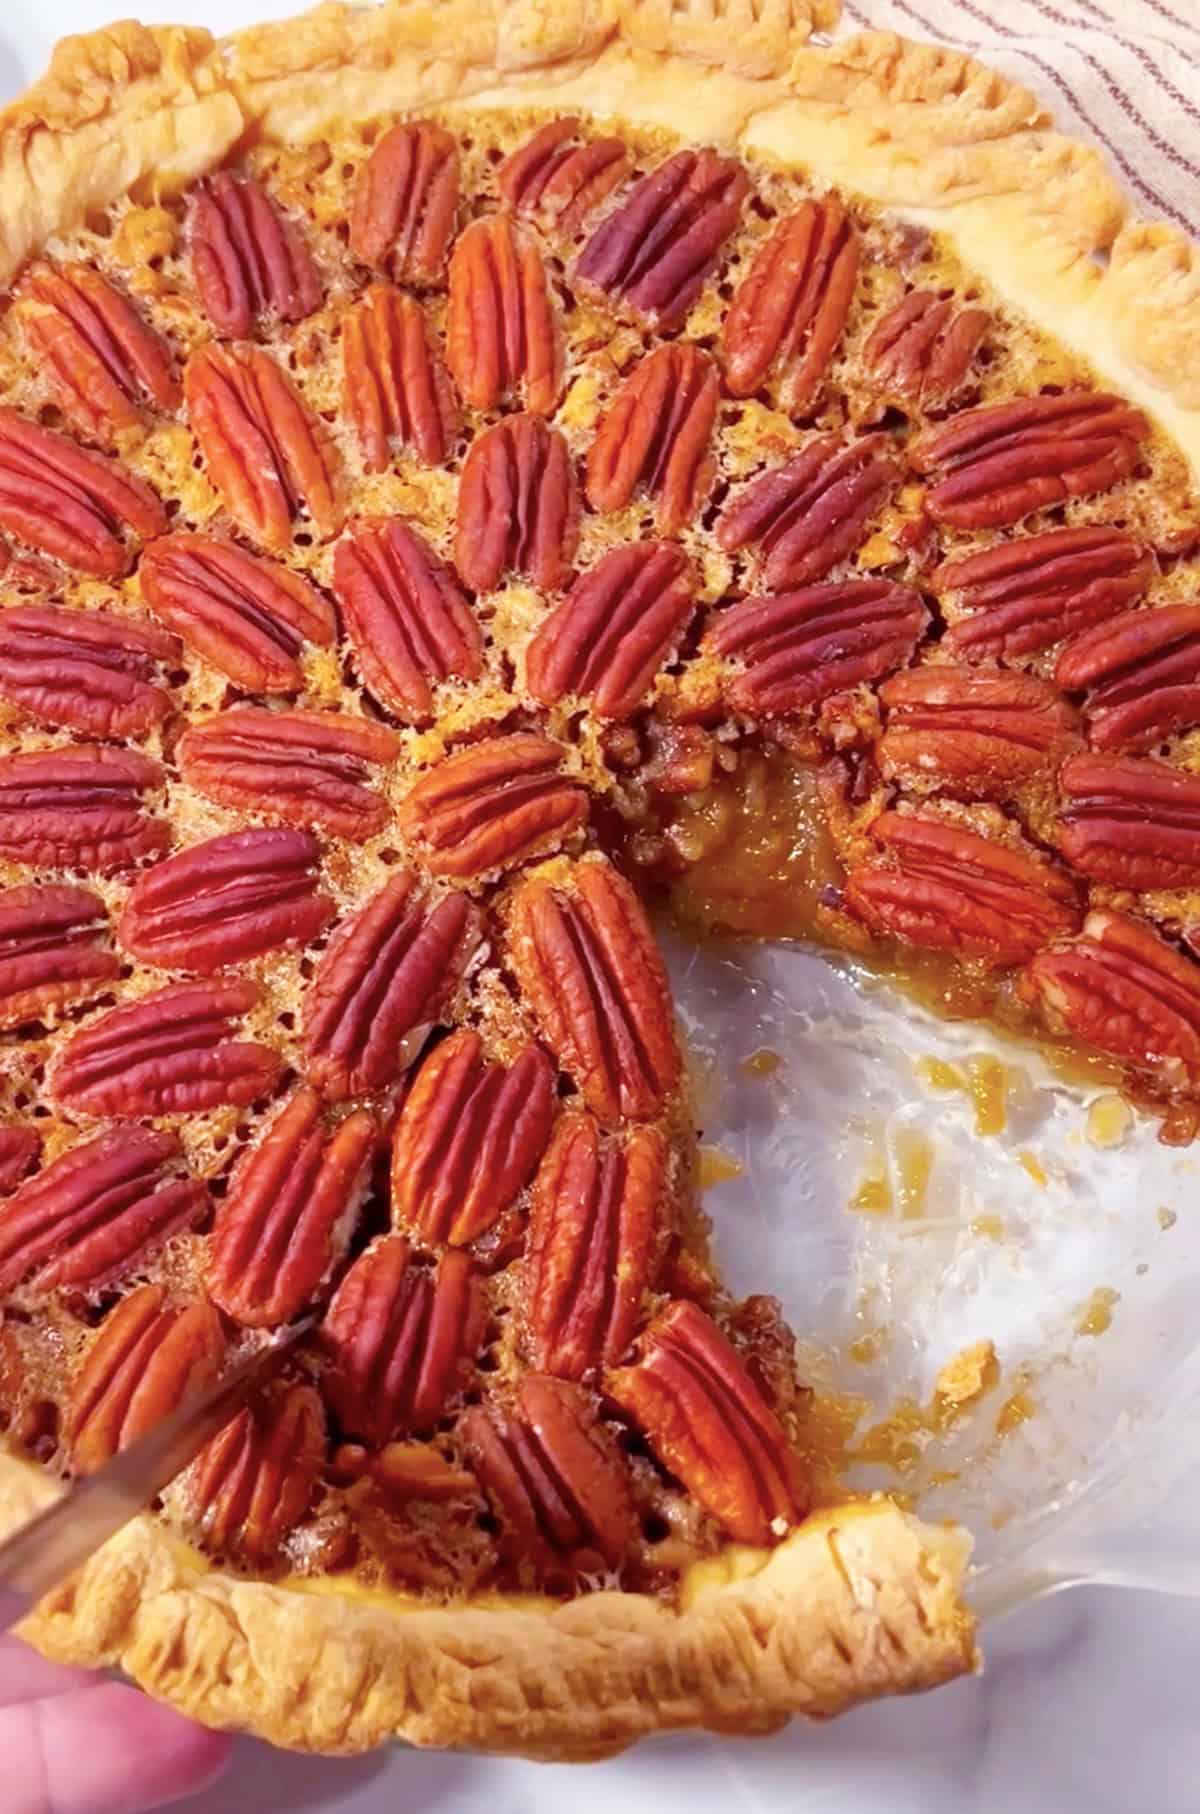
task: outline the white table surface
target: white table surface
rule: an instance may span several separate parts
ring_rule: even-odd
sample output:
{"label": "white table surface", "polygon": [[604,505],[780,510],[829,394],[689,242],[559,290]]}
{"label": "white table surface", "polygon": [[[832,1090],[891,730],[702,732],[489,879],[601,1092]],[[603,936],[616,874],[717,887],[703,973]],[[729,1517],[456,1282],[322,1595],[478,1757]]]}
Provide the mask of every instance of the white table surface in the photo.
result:
{"label": "white table surface", "polygon": [[232,1776],[206,1794],[180,1805],[185,1814],[333,1811],[348,1814],[634,1814],[666,1806],[697,1814],[1192,1814],[1200,1807],[1200,1723],[1195,1686],[1200,1658],[1200,1608],[1179,1599],[1089,1589],[1072,1591],[1028,1609],[992,1633],[986,1675],[930,1695],[863,1708],[826,1727],[794,1727],[776,1739],[741,1743],[696,1738],[662,1741],[605,1765],[551,1766],[412,1753],[344,1762],[281,1755],[242,1741]]}
{"label": "white table surface", "polygon": [[[560,1767],[396,1751],[353,1760],[314,1759],[281,1753],[252,1740],[239,1740],[232,1773],[210,1791],[178,1805],[182,1814],[425,1814],[634,1814],[669,1803],[703,1814],[1019,1814],[1200,1814],[1200,1604],[1148,1594],[1089,1589],[1072,1591],[1023,1610],[988,1635],[986,1675],[932,1695],[863,1709],[827,1727],[794,1727],[775,1739],[742,1744],[702,1738],[661,1741],[605,1765]],[[0,97],[16,92],[41,70],[56,38],[95,26],[128,9],[147,21],[189,18],[221,31],[259,17],[295,11],[298,0],[118,0],[0,0]]]}

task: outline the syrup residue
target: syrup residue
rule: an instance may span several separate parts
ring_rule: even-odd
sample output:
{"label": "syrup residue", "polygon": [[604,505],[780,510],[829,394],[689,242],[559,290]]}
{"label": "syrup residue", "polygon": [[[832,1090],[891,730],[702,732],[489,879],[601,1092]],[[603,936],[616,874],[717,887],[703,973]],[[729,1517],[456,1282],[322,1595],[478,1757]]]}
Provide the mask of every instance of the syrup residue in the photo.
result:
{"label": "syrup residue", "polygon": [[848,1454],[848,1443],[865,1410],[865,1401],[860,1398],[822,1388],[816,1391],[799,1417],[796,1432],[796,1445],[802,1463],[812,1482],[817,1502],[836,1501],[846,1496],[841,1481]]}
{"label": "syrup residue", "polygon": [[927,1212],[929,1190],[936,1156],[936,1146],[927,1133],[912,1126],[901,1124],[882,1132],[868,1131],[869,1149],[857,1185],[848,1206],[853,1212],[877,1215],[891,1214],[894,1210],[906,1218],[919,1218]]}
{"label": "syrup residue", "polygon": [[974,1344],[953,1357],[940,1372],[930,1401],[925,1406],[910,1398],[902,1399],[887,1416],[867,1429],[847,1455],[854,1461],[885,1467],[903,1477],[913,1472],[931,1441],[947,1435],[975,1401],[999,1381],[999,1365],[991,1340]]}
{"label": "syrup residue", "polygon": [[935,1149],[928,1135],[916,1128],[901,1126],[894,1130],[891,1141],[893,1169],[896,1181],[896,1197],[899,1213],[905,1217],[919,1217],[925,1213],[935,1154]]}
{"label": "syrup residue", "polygon": [[890,1214],[893,1208],[893,1198],[889,1168],[882,1127],[872,1123],[855,1121],[851,1123],[851,1131],[865,1134],[868,1144],[868,1152],[856,1187],[848,1206],[852,1212],[874,1215]]}
{"label": "syrup residue", "polygon": [[944,1433],[947,1424],[936,1416],[936,1401],[931,1407],[922,1407],[914,1399],[902,1399],[888,1416],[865,1431],[849,1454],[850,1460],[885,1467],[902,1476],[909,1474],[918,1464],[930,1438]]}
{"label": "syrup residue", "polygon": [[1096,1337],[1105,1333],[1111,1326],[1114,1308],[1120,1299],[1120,1293],[1109,1287],[1098,1287],[1079,1310],[1075,1326],[1076,1333],[1081,1336]]}
{"label": "syrup residue", "polygon": [[993,1055],[986,1054],[967,1058],[969,1092],[975,1112],[975,1132],[981,1136],[995,1136],[1004,1132],[1007,1126],[1009,1077],[1007,1066]]}
{"label": "syrup residue", "polygon": [[850,1342],[848,1350],[849,1356],[857,1365],[868,1366],[875,1362],[888,1344],[888,1335],[885,1330],[875,1329],[864,1333]]}
{"label": "syrup residue", "polygon": [[1000,1407],[996,1417],[995,1430],[996,1436],[1000,1438],[1006,1437],[1030,1419],[1035,1413],[1036,1407],[1026,1388],[1020,1385],[1010,1395]]}
{"label": "syrup residue", "polygon": [[1086,1129],[1087,1139],[1092,1146],[1104,1150],[1112,1149],[1121,1145],[1133,1127],[1133,1114],[1127,1103],[1117,1094],[1105,1094],[1095,1099],[1089,1107]]}
{"label": "syrup residue", "polygon": [[1017,1156],[1020,1164],[1035,1184],[1041,1189],[1046,1188],[1049,1182],[1048,1175],[1035,1153],[1027,1149],[1022,1149]]}
{"label": "syrup residue", "polygon": [[697,1187],[703,1192],[719,1184],[743,1175],[744,1167],[737,1158],[715,1145],[701,1144],[697,1154]]}
{"label": "syrup residue", "polygon": [[931,1055],[917,1061],[916,1070],[921,1080],[928,1088],[945,1093],[959,1092],[969,1097],[975,1112],[975,1132],[982,1137],[1002,1134],[1007,1127],[1009,1076],[1006,1065],[992,1054],[970,1056],[963,1067]]}
{"label": "syrup residue", "polygon": [[994,1345],[990,1339],[978,1342],[962,1350],[943,1366],[938,1375],[935,1387],[935,1398],[959,1409],[972,1402],[997,1383],[999,1378],[999,1367]]}
{"label": "syrup residue", "polygon": [[890,1214],[893,1204],[890,1182],[886,1174],[877,1173],[866,1176],[861,1180],[848,1206],[853,1212],[869,1214]]}
{"label": "syrup residue", "polygon": [[935,1056],[926,1056],[917,1060],[915,1068],[919,1078],[929,1089],[947,1093],[967,1089],[965,1075],[957,1065]]}

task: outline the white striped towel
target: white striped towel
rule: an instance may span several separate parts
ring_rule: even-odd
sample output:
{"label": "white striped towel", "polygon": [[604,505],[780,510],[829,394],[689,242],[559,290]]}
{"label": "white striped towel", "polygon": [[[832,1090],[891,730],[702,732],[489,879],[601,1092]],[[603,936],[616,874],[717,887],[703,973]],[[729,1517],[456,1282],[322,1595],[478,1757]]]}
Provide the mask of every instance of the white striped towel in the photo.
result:
{"label": "white striped towel", "polygon": [[1060,129],[1092,141],[1107,153],[1143,217],[1164,219],[1200,237],[1200,7],[1195,0],[844,0],[838,38],[865,29],[882,29],[960,49],[1017,80],[1044,100]]}

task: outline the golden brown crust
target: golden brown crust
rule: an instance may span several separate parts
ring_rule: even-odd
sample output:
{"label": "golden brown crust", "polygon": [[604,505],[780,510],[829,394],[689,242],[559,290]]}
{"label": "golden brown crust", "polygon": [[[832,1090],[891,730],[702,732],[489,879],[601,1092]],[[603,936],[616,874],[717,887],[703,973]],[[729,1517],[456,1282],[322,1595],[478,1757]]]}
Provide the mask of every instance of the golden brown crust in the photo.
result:
{"label": "golden brown crust", "polygon": [[[878,1694],[933,1686],[976,1666],[972,1624],[959,1599],[969,1546],[961,1533],[923,1525],[883,1500],[816,1515],[771,1553],[731,1551],[696,1570],[678,1613],[643,1595],[606,1591],[564,1604],[532,1600],[438,1608],[384,1597],[248,1583],[207,1568],[201,1558],[149,1518],[139,1518],[92,1559],[73,1584],[49,1597],[21,1630],[45,1654],[63,1662],[118,1667],[150,1691],[211,1725],[247,1727],[278,1744],[342,1754],[362,1750],[397,1735],[422,1746],[475,1748],[549,1759],[584,1760],[612,1754],[650,1731],[686,1727],[732,1732],[772,1731],[795,1712],[824,1717]],[[32,1467],[0,1460],[0,1530],[12,1529],[54,1490]]]}
{"label": "golden brown crust", "polygon": [[[1031,93],[959,54],[872,33],[818,48],[810,34],[834,23],[836,0],[385,0],[376,8],[325,5],[299,19],[250,29],[219,45],[206,31],[121,24],[59,45],[45,78],[0,116],[0,285],[39,247],[124,195],[174,191],[223,159],[244,136],[302,143],[335,123],[442,105],[576,107],[691,133],[702,116],[708,138],[796,165],[941,228],[999,293],[1085,354],[1103,376],[1150,407],[1200,468],[1200,389],[1190,359],[1200,336],[1200,274],[1195,247],[1171,229],[1137,222],[1099,153],[1054,132]],[[29,1635],[46,1653],[72,1662],[120,1666],[148,1688],[211,1723],[247,1725],[280,1743],[349,1752],[398,1734],[423,1745],[465,1745],[560,1759],[605,1755],[655,1727],[768,1730],[796,1711],[826,1715],[870,1694],[935,1684],[975,1664],[971,1625],[959,1598],[967,1551],[961,1535],[928,1529],[884,1502],[818,1516],[754,1565],[730,1551],[695,1575],[680,1613],[642,1596],[604,1592],[565,1605],[535,1601],[439,1609],[335,1589],[252,1584],[214,1570],[151,1519],[138,1520],[30,1620]],[[13,1527],[52,1486],[22,1463],[0,1459],[0,1527]]]}
{"label": "golden brown crust", "polygon": [[5,283],[32,251],[124,193],[137,192],[149,184],[165,189],[179,188],[224,156],[243,130],[243,113],[224,76],[212,34],[196,28],[147,28],[128,21],[85,36],[66,38],[56,47],[46,76],[0,115],[0,283]]}
{"label": "golden brown crust", "polygon": [[1118,344],[1129,363],[1168,390],[1183,410],[1200,411],[1200,247],[1182,231],[1164,223],[1129,220],[1113,242],[1108,270],[1102,287]]}

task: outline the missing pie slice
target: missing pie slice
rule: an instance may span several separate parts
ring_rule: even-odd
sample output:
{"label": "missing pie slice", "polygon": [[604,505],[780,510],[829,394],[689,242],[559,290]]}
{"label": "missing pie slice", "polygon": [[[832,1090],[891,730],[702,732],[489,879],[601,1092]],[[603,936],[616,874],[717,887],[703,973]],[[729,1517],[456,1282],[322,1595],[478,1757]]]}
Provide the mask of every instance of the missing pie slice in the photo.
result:
{"label": "missing pie slice", "polygon": [[660,1727],[753,1732],[973,1667],[964,1535],[842,1487],[778,1305],[723,1290],[695,1198],[693,1109],[647,900],[757,933],[802,933],[933,982],[948,1002],[1105,1056],[1178,1136],[1190,1132],[1200,1065],[1200,972],[1190,947],[1200,860],[1200,608],[1194,600],[1193,249],[1167,229],[1132,222],[1095,153],[1053,134],[1030,95],[959,56],[877,35],[812,46],[831,3],[336,5],[232,38],[126,24],[60,45],[47,77],[0,117],[0,700],[1,1394],[7,1430],[0,1512],[12,1527],[67,1473],[97,1467],[245,1344],[313,1309],[320,1321],[284,1378],[239,1414],[165,1496],[37,1611],[28,1635],[55,1658],[114,1666],[201,1719],[332,1752],[403,1738],[557,1758],[600,1757]]}

